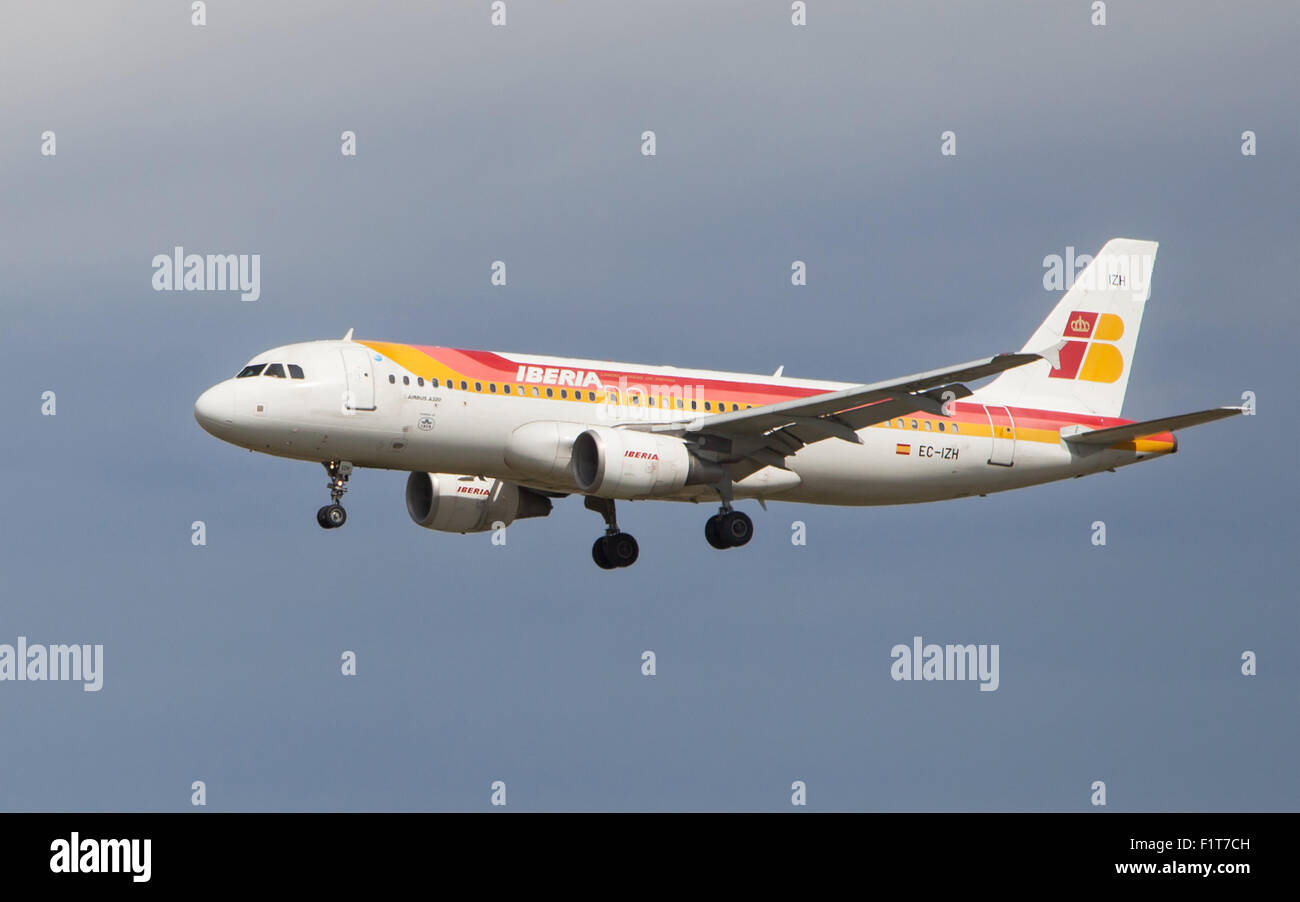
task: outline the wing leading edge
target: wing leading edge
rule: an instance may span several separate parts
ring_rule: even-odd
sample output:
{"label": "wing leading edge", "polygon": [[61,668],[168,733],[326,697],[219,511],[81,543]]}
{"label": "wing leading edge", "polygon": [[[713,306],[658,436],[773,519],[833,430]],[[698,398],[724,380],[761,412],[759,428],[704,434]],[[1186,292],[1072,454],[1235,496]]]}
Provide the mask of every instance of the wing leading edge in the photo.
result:
{"label": "wing leading edge", "polygon": [[761,407],[647,426],[628,426],[683,436],[712,457],[726,461],[751,460],[754,469],[768,465],[785,468],[785,458],[807,444],[829,438],[860,442],[855,430],[918,410],[941,416],[944,403],[972,394],[961,382],[980,379],[1043,359],[1053,359],[1060,346],[1040,353],[1010,353],[881,382],[861,385]]}

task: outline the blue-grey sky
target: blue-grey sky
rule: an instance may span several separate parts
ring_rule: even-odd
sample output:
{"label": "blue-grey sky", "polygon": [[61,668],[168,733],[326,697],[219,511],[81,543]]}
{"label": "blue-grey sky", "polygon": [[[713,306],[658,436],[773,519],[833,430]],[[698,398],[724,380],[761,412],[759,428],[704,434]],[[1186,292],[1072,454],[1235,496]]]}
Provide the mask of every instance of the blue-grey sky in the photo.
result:
{"label": "blue-grey sky", "polygon": [[[791,782],[805,781],[810,810],[1088,810],[1093,780],[1106,781],[1108,810],[1294,810],[1300,802],[1296,588],[1297,302],[1300,11],[1291,3],[1109,3],[1105,27],[1090,26],[1090,3],[872,4],[810,0],[807,27],[792,27],[789,3],[508,3],[508,25],[491,27],[487,1],[450,4],[209,2],[206,27],[192,27],[188,3],[8,3],[0,11],[0,362],[4,395],[0,642],[104,644],[103,690],[69,684],[0,682],[5,761],[0,810],[186,810],[198,779],[213,810],[485,810],[492,780],[507,781],[509,809],[790,809]],[[622,504],[619,521],[642,545],[634,568],[600,573],[588,557],[601,522],[574,497],[508,531],[508,544],[417,529],[404,511],[402,473],[363,471],[353,477],[345,529],[324,533],[313,519],[326,494],[321,468],[242,452],[203,433],[191,417],[195,396],[271,345],[343,335],[447,345],[871,381],[1019,348],[1057,300],[1042,284],[1045,255],[1094,252],[1112,235],[1161,241],[1124,414],[1141,419],[1258,397],[1258,415],[1189,430],[1176,456],[1109,474],[1000,495],[915,507],[846,509],[770,504],[748,548],[717,553],[703,541],[704,505]],[[918,634],[933,642],[1000,644],[1000,687],[890,680],[890,648]],[[196,253],[260,253],[262,296],[151,290],[151,258],[179,244]],[[510,284],[491,287],[489,265],[506,260]],[[793,259],[808,263],[807,287],[789,284]],[[358,676],[340,675],[342,650],[357,652]],[[339,153],[343,130],[357,133],[357,156]],[[640,154],[642,131],[656,131],[657,156]],[[1241,675],[1242,651],[1258,654],[1258,675]],[[1107,522],[1107,546],[1090,543],[1092,521]],[[657,676],[640,675],[645,649],[657,653]],[[791,521],[805,521],[807,546],[791,544]],[[206,522],[207,545],[190,544],[192,521]],[[945,130],[957,134],[957,156],[940,155]],[[40,415],[44,391],[57,393],[57,415]],[[1257,133],[1257,155],[1242,156],[1243,131]],[[57,155],[41,155],[43,131],[55,131]]]}

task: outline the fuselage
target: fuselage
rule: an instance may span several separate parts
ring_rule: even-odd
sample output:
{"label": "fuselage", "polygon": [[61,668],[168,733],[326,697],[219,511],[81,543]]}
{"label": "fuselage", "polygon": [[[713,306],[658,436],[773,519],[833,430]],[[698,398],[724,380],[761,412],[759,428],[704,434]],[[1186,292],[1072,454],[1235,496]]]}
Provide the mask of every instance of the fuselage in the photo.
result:
{"label": "fuselage", "polygon": [[[232,444],[276,456],[315,461],[346,460],[358,467],[475,475],[558,493],[574,491],[573,483],[562,471],[539,478],[536,466],[520,467],[510,452],[513,437],[530,424],[549,423],[563,436],[596,425],[640,428],[797,399],[850,387],[848,383],[373,341],[332,340],[285,345],[255,356],[240,375],[217,384],[199,397],[194,414],[206,431]],[[1094,429],[1126,424],[1130,420],[1002,405],[979,392],[948,404],[941,416],[916,412],[857,430],[858,443],[829,439],[804,446],[786,460],[787,469],[766,466],[734,482],[735,496],[820,504],[867,505],[914,503],[985,494],[1112,469],[1176,451],[1175,437],[1167,432],[1105,447],[1079,448],[1061,440],[1061,429],[1076,426]],[[716,499],[715,490],[698,484],[661,497],[665,500]]]}

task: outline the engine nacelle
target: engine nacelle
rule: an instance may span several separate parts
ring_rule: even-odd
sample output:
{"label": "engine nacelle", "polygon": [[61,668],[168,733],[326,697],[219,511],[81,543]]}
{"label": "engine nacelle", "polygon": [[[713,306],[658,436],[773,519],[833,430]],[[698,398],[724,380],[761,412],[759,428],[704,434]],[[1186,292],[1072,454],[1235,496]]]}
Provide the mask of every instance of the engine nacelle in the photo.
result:
{"label": "engine nacelle", "polygon": [[574,440],[571,455],[573,478],[582,492],[604,498],[628,499],[671,495],[687,485],[717,482],[725,475],[717,463],[706,461],[691,453],[686,444],[677,438],[632,430],[597,426],[586,429]]}
{"label": "engine nacelle", "polygon": [[530,480],[559,487],[572,488],[571,452],[575,439],[587,427],[577,423],[550,421],[536,421],[519,426],[507,440],[504,452],[505,463],[513,471]]}
{"label": "engine nacelle", "polygon": [[515,520],[549,515],[552,506],[549,498],[508,482],[501,480],[451,474],[412,472],[408,478],[405,495],[408,512],[414,522],[425,528],[448,532],[465,533],[491,530],[496,522],[508,525]]}

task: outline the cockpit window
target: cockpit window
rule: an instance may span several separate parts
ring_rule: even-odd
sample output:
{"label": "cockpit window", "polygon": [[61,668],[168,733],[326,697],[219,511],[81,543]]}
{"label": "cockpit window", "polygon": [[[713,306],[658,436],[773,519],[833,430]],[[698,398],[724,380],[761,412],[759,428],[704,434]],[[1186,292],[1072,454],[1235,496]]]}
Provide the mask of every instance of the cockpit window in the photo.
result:
{"label": "cockpit window", "polygon": [[294,379],[303,379],[305,378],[303,370],[299,365],[293,364],[288,364],[287,366],[290,377]]}
{"label": "cockpit window", "polygon": [[237,378],[244,378],[256,376],[260,374],[267,364],[255,364],[247,366],[237,374]]}
{"label": "cockpit window", "polygon": [[286,378],[284,368],[280,363],[272,363],[266,369],[264,375],[281,379]]}

